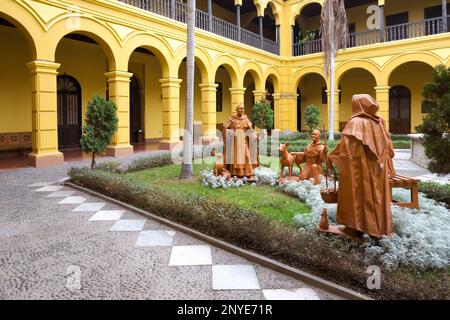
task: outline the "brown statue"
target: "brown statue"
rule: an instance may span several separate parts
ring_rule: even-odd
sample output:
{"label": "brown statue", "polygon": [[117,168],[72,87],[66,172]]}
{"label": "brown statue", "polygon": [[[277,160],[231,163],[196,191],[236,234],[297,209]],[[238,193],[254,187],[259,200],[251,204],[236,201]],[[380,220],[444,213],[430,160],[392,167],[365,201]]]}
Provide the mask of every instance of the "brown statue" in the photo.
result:
{"label": "brown statue", "polygon": [[231,177],[230,173],[225,167],[223,154],[216,152],[216,149],[213,149],[210,155],[216,158],[214,166],[214,175],[217,176],[222,176],[228,179],[232,178]]}
{"label": "brown statue", "polygon": [[299,177],[299,180],[305,180],[313,178],[314,180],[314,184],[316,185],[320,183],[319,176],[323,173],[322,164],[324,161],[325,163],[327,159],[328,147],[320,142],[321,133],[320,130],[313,130],[311,134],[312,143],[307,146],[304,152],[304,158],[301,160],[305,163],[303,171]]}
{"label": "brown statue", "polygon": [[289,178],[293,177],[292,176],[293,169],[294,163],[299,167],[301,174],[302,170],[301,164],[304,157],[304,153],[300,152],[293,153],[289,153],[288,150],[289,143],[285,143],[287,144],[280,144],[279,151],[281,152],[280,163],[280,168],[281,170],[279,179],[281,180],[284,179],[284,170],[287,166],[289,170],[288,177]]}
{"label": "brown statue", "polygon": [[253,130],[252,124],[248,118],[244,113],[244,108],[243,104],[239,104],[236,109],[237,114],[229,117],[228,122],[225,128],[230,130],[226,130],[225,138],[226,144],[225,148],[226,152],[225,157],[226,168],[230,172],[231,176],[236,176],[240,178],[245,177],[252,179],[253,177],[253,169],[258,166],[257,136],[252,132],[246,132],[249,130]]}
{"label": "brown statue", "polygon": [[337,209],[337,222],[343,225],[339,230],[347,235],[356,236],[364,233],[377,238],[391,234],[393,230],[391,207],[391,197],[389,179],[389,174],[393,172],[392,158],[394,153],[393,145],[383,119],[376,115],[380,105],[370,96],[364,94],[352,96],[352,116],[342,132],[341,141],[328,157],[339,169],[339,189]]}

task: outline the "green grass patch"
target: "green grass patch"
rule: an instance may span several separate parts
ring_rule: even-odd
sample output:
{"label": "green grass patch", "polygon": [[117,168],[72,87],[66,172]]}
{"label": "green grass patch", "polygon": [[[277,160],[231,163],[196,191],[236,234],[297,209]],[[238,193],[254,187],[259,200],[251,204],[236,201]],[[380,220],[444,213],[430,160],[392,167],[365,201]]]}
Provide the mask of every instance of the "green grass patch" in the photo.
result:
{"label": "green grass patch", "polygon": [[305,214],[310,212],[310,208],[305,204],[295,198],[280,192],[275,187],[264,185],[246,185],[240,188],[229,188],[225,190],[206,187],[201,184],[201,174],[203,170],[212,169],[212,165],[204,164],[194,165],[194,172],[195,178],[190,181],[181,181],[178,179],[181,169],[179,165],[171,165],[157,168],[153,168],[124,175],[126,178],[133,181],[153,184],[167,190],[188,195],[194,194],[216,200],[223,201],[236,205],[244,209],[254,211],[264,217],[272,219],[287,225],[295,226],[294,217],[298,214]]}

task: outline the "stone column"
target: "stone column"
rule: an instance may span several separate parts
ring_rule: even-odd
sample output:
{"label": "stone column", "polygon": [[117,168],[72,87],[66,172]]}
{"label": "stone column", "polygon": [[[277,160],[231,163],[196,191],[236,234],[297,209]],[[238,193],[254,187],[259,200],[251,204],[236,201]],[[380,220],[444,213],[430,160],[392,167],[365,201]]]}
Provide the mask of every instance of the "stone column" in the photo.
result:
{"label": "stone column", "polygon": [[259,27],[260,43],[261,41],[260,45],[260,48],[263,49],[264,47],[264,42],[263,25],[263,16],[259,16],[258,19],[259,17]]}
{"label": "stone column", "polygon": [[447,10],[447,0],[442,0],[442,10],[443,28],[443,32],[448,32],[448,21],[447,17],[448,13]]}
{"label": "stone column", "polygon": [[[340,128],[339,113],[339,100],[340,90],[334,90],[334,128],[335,132],[338,132]],[[327,107],[328,113],[326,127],[327,128],[329,128],[329,122],[330,116],[329,118],[331,106],[331,96],[332,92],[330,90],[326,90],[328,101],[328,109]]]}
{"label": "stone column", "polygon": [[384,5],[380,5],[379,8],[380,6],[380,42],[384,42],[385,40],[385,20]]}
{"label": "stone column", "polygon": [[379,104],[379,108],[378,115],[383,118],[385,119],[387,130],[389,130],[389,100],[390,86],[386,85],[382,85],[384,86],[377,86],[375,87],[376,95],[376,100]]}
{"label": "stone column", "polygon": [[181,79],[171,78],[159,79],[161,84],[162,92],[163,116],[163,138],[160,142],[160,149],[169,150],[173,147],[180,142],[180,134],[179,130],[180,126],[179,120],[180,114],[179,103]]}
{"label": "stone column", "polygon": [[257,102],[261,100],[262,98],[266,97],[266,93],[268,93],[264,90],[254,90],[253,93],[255,102]]}
{"label": "stone column", "polygon": [[117,132],[113,137],[111,144],[108,146],[107,153],[108,156],[117,157],[125,156],[133,154],[133,148],[130,144],[130,99],[129,95],[130,91],[130,80],[133,74],[125,71],[113,71],[105,73],[109,87],[109,99],[116,104],[117,110],[117,116],[119,120]]}
{"label": "stone column", "polygon": [[27,64],[30,72],[32,83],[32,152],[29,156],[30,164],[36,167],[41,167],[64,164],[64,157],[62,153],[58,151],[58,134],[57,111],[57,85],[56,81],[60,64],[52,62],[35,60]]}
{"label": "stone column", "polygon": [[176,19],[176,0],[170,0],[170,15],[171,19]]}
{"label": "stone column", "polygon": [[236,108],[238,104],[243,103],[245,102],[244,97],[246,88],[230,88],[231,98],[231,104],[230,108],[231,114],[236,114]]}
{"label": "stone column", "polygon": [[238,28],[238,41],[241,42],[241,5],[236,5],[236,11],[237,19],[236,23]]}
{"label": "stone column", "polygon": [[199,85],[201,89],[202,111],[202,125],[203,143],[208,144],[212,142],[217,140],[216,134],[216,97],[218,84],[214,83],[203,83]]}
{"label": "stone column", "polygon": [[298,94],[289,92],[287,93],[273,93],[274,101],[274,125],[275,129],[285,130],[289,130],[295,132],[297,129],[296,121],[297,123],[297,98]]}
{"label": "stone column", "polygon": [[211,33],[212,29],[212,16],[213,18],[212,9],[212,0],[208,0],[208,29]]}

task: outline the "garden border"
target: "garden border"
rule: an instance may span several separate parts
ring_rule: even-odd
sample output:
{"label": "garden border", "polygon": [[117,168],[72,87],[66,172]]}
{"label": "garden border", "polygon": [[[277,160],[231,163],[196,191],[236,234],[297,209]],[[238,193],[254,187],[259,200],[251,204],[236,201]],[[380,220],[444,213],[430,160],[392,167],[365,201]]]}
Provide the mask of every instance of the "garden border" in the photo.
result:
{"label": "garden border", "polygon": [[310,274],[277,261],[239,247],[218,239],[212,237],[195,230],[135,207],[92,190],[80,186],[70,182],[64,182],[64,185],[113,203],[136,213],[140,215],[166,225],[174,229],[187,234],[199,240],[204,241],[210,244],[268,268],[323,290],[334,294],[346,299],[353,300],[373,300],[373,299],[357,292],[316,276]]}

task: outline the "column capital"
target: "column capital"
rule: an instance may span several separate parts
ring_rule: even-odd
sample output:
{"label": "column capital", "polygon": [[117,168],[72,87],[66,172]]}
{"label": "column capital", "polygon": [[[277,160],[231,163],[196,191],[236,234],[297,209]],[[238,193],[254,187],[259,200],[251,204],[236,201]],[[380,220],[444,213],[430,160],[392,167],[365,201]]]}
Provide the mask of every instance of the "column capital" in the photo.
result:
{"label": "column capital", "polygon": [[251,92],[255,95],[263,95],[267,93],[267,91],[265,90],[254,90]]}
{"label": "column capital", "polygon": [[244,94],[246,89],[247,88],[229,88],[229,90],[231,93],[232,94]]}
{"label": "column capital", "polygon": [[284,92],[280,93],[273,93],[272,95],[275,100],[282,99],[297,99],[297,98],[299,95],[297,93],[293,92]]}
{"label": "column capital", "polygon": [[133,74],[125,71],[113,70],[115,71],[106,72],[105,75],[108,80],[108,82],[111,81],[125,81],[129,82]]}
{"label": "column capital", "polygon": [[379,93],[385,92],[389,92],[389,91],[391,87],[387,85],[383,85],[381,86],[375,86],[374,88],[376,92],[381,92]]}
{"label": "column capital", "polygon": [[242,6],[242,0],[234,0],[235,7],[236,6]]}
{"label": "column capital", "polygon": [[[335,89],[334,92],[335,95],[339,94],[341,91],[340,89]],[[329,89],[325,90],[325,92],[326,92],[328,96],[332,94],[331,90],[327,90]]]}
{"label": "column capital", "polygon": [[182,79],[174,78],[162,78],[164,79],[159,79],[159,83],[160,82],[162,87],[180,87],[180,85],[182,81]]}
{"label": "column capital", "polygon": [[202,83],[198,85],[200,87],[202,92],[205,91],[216,91],[219,85],[215,83]]}
{"label": "column capital", "polygon": [[40,60],[36,60],[28,63],[27,62],[27,66],[29,69],[31,74],[39,73],[58,74],[57,70],[61,65],[58,63],[53,62],[49,61]]}

